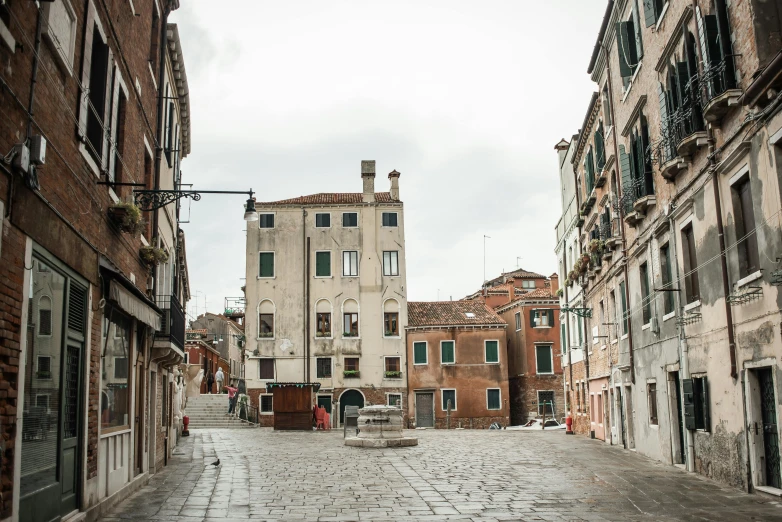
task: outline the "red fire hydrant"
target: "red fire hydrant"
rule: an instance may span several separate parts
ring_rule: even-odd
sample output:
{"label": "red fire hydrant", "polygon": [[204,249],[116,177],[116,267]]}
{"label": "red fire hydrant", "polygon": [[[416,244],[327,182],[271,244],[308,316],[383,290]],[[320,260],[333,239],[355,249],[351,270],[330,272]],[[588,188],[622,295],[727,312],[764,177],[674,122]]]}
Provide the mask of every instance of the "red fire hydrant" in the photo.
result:
{"label": "red fire hydrant", "polygon": [[185,415],[184,417],[183,415],[183,429],[182,436],[189,436],[189,432],[188,428],[189,422],[189,417]]}
{"label": "red fire hydrant", "polygon": [[568,415],[565,420],[566,426],[566,434],[570,434],[570,435],[574,434],[573,430],[572,429],[572,425],[573,421],[570,415]]}

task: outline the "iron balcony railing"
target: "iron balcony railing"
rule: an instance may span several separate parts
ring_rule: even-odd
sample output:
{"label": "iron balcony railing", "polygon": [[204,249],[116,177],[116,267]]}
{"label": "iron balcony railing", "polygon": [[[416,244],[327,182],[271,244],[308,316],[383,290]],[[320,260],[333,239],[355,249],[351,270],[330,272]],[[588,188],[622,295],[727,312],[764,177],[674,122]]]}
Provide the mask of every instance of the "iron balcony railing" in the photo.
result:
{"label": "iron balcony railing", "polygon": [[722,60],[713,64],[708,64],[704,63],[704,70],[699,79],[701,106],[705,107],[715,98],[723,94],[728,90],[736,87],[736,83],[734,65],[734,57],[737,55],[728,55]]}
{"label": "iron balcony railing", "polygon": [[180,349],[184,349],[185,335],[185,315],[182,306],[175,295],[159,296],[157,302],[158,306],[162,309],[163,313],[161,324],[161,330],[156,333],[156,338],[161,339],[168,339]]}

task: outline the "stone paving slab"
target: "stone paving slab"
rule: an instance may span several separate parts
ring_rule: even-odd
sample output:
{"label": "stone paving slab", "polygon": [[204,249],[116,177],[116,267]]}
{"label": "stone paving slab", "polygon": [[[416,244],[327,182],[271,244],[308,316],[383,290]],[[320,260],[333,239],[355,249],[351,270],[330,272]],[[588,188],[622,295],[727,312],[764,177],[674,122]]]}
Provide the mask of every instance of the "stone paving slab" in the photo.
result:
{"label": "stone paving slab", "polygon": [[[675,520],[782,520],[782,501],[747,494],[625,450],[580,437],[567,437],[561,432],[544,433],[477,430],[418,430],[410,433],[420,439],[418,447],[373,449],[346,447],[339,432],[277,432],[263,428],[251,430],[191,430],[191,437],[182,439],[166,469],[152,477],[148,484],[101,519],[106,522],[128,520],[220,522],[252,520],[319,521],[443,521],[577,520],[596,521]],[[222,464],[217,468],[208,465],[219,457]]]}

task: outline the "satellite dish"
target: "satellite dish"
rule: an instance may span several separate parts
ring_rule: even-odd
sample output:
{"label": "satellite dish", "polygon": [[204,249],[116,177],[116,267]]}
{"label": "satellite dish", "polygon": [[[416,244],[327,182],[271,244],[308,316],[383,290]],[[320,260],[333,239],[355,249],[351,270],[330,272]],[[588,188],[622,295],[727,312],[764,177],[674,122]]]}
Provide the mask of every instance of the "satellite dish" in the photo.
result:
{"label": "satellite dish", "polygon": [[283,339],[279,347],[282,352],[285,353],[293,347],[293,343],[289,340],[287,339]]}

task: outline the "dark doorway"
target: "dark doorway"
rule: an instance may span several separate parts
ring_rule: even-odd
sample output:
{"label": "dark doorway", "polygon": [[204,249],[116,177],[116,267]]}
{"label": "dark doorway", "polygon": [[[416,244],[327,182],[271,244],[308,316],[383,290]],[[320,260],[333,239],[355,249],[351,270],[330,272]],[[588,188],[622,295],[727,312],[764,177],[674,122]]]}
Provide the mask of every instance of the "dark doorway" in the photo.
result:
{"label": "dark doorway", "polygon": [[679,447],[679,457],[682,464],[686,464],[685,432],[684,434],[683,406],[681,390],[681,385],[679,376],[679,372],[672,372],[675,390],[677,421],[677,431],[679,435],[680,442]]}
{"label": "dark doorway", "polygon": [[416,402],[415,406],[416,410],[416,427],[434,427],[434,394],[430,392],[424,393],[416,393]]}
{"label": "dark doorway", "polygon": [[359,391],[355,390],[347,390],[341,395],[340,400],[340,423],[344,422],[345,408],[347,406],[356,406],[360,408],[364,408],[364,397]]}
{"label": "dark doorway", "polygon": [[766,485],[780,489],[780,461],[778,427],[777,422],[775,393],[772,373],[771,369],[767,368],[757,372],[760,390],[762,424],[763,430],[763,444],[765,456],[765,475]]}
{"label": "dark doorway", "polygon": [[326,411],[330,414],[332,413],[332,400],[330,396],[317,396],[317,403],[318,407],[323,406]]}

